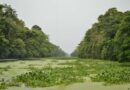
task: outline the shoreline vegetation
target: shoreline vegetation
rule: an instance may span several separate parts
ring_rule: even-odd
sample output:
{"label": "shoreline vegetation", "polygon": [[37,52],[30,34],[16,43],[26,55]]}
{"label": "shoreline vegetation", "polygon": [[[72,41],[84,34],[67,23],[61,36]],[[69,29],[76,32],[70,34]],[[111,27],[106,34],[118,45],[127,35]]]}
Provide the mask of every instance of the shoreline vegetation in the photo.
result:
{"label": "shoreline vegetation", "polygon": [[88,79],[92,82],[103,83],[104,86],[117,85],[130,84],[130,11],[122,12],[118,11],[115,7],[108,10],[105,14],[98,17],[98,22],[94,23],[92,27],[86,33],[84,39],[80,43],[76,49],[71,55],[75,57],[68,57],[70,56],[59,47],[60,46],[55,45],[49,41],[49,36],[44,33],[42,28],[37,25],[33,25],[31,29],[27,27],[23,21],[19,19],[14,9],[12,9],[10,5],[4,5],[0,4],[0,62],[0,90],[3,89],[7,90],[12,87],[21,87],[21,86],[34,88],[41,87],[41,88],[46,87],[50,87],[59,85],[63,85],[65,86],[77,83],[82,83],[88,80]]}
{"label": "shoreline vegetation", "polygon": [[44,33],[42,28],[37,25],[33,25],[31,29],[27,27],[26,28],[25,22],[19,19],[15,10],[11,8],[11,6],[6,4],[4,5],[0,4],[0,58],[5,59],[9,59],[18,58],[16,59],[32,58],[55,57],[67,56],[67,55],[59,46],[55,45],[49,41],[49,36]]}
{"label": "shoreline vegetation", "polygon": [[110,8],[105,14],[101,15],[98,17],[98,21],[92,25],[93,26],[89,29],[87,31],[83,39],[80,43],[76,49],[72,54],[74,56],[76,56],[80,58],[91,58],[96,59],[109,60],[123,62],[127,61],[130,62],[130,11],[123,12],[119,11],[115,8]]}

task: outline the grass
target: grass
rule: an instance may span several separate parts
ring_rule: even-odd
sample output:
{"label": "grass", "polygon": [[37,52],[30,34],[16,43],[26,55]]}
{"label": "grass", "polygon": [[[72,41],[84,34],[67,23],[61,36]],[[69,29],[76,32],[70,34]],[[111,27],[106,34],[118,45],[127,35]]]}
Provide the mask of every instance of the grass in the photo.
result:
{"label": "grass", "polygon": [[[8,68],[10,68],[13,70],[19,70],[17,71],[12,71],[15,72],[20,72],[19,74],[9,77],[12,79],[9,81],[1,81],[0,88],[4,88],[10,86],[21,86],[19,85],[23,83],[27,86],[34,87],[48,87],[58,85],[67,85],[80,82],[86,81],[86,77],[91,79],[94,82],[104,82],[105,85],[120,84],[130,83],[130,63],[123,63],[108,61],[97,60],[85,59],[74,58],[70,59],[70,58],[65,59],[59,58],[58,59],[54,58],[46,58],[48,59],[44,59],[29,61],[19,61],[4,63],[0,63],[1,69],[0,67],[0,72],[2,69],[2,72],[13,72]],[[3,74],[5,75],[1,75],[1,77],[8,76],[10,75]],[[20,71],[20,70],[26,70],[22,73]],[[12,66],[15,66],[16,69],[12,69],[15,68]]]}

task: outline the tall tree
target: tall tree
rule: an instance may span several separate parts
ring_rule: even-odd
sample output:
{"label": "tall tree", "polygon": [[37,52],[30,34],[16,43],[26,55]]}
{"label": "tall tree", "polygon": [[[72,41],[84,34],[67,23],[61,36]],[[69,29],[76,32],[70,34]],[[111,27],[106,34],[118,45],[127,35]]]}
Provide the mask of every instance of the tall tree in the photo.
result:
{"label": "tall tree", "polygon": [[[78,56],[82,58],[90,58],[103,59],[116,60],[120,60],[121,58],[122,57],[125,62],[126,59],[127,61],[129,57],[127,56],[130,56],[129,53],[129,39],[130,35],[128,35],[130,30],[129,27],[129,16],[130,14],[128,12],[124,13],[119,11],[115,8],[112,8],[108,10],[104,15],[100,15],[98,18],[98,22],[94,24],[93,24],[92,28],[89,29],[86,33],[84,38],[81,42],[77,48]],[[124,48],[126,49],[121,49]],[[123,31],[124,29],[124,33]]]}
{"label": "tall tree", "polygon": [[[40,57],[57,56],[59,54],[60,56],[60,53],[56,53],[59,51],[63,53],[63,51],[57,46],[53,44],[49,41],[48,37],[43,31],[41,27],[37,25],[32,26],[32,28],[30,29],[27,27],[25,27],[24,21],[23,21],[18,18],[15,10],[10,7],[12,6],[6,5],[1,5],[0,3],[0,58],[25,58],[36,57]],[[53,54],[54,53],[56,54]]]}

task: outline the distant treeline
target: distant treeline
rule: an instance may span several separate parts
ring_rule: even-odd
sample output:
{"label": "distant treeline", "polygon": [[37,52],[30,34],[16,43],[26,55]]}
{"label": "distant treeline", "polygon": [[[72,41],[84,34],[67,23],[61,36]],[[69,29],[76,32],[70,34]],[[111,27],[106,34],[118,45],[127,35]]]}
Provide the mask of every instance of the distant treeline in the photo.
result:
{"label": "distant treeline", "polygon": [[41,57],[58,56],[65,56],[66,54],[65,52],[61,50],[58,46],[55,45],[50,42],[49,41],[48,36],[43,32],[41,28],[37,25],[32,26],[32,27],[30,30],[27,26],[26,28],[24,21],[20,20],[17,16],[16,11],[13,9],[8,5],[4,5],[0,4],[0,58],[24,58]]}
{"label": "distant treeline", "polygon": [[94,23],[91,28],[87,31],[84,38],[80,43],[76,50],[72,53],[72,55],[76,55],[81,58],[85,58],[102,59],[112,60],[125,61],[130,61],[130,11],[122,12],[118,11],[116,8],[112,8],[108,10],[104,15],[100,15],[98,18],[98,22]]}

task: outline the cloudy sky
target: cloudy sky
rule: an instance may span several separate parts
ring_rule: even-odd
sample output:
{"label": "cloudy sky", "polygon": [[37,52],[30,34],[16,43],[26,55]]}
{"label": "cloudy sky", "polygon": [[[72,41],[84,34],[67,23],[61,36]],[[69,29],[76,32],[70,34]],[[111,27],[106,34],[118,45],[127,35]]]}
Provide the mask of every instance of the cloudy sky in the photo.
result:
{"label": "cloudy sky", "polygon": [[31,26],[36,24],[43,28],[43,31],[47,34],[49,35],[50,41],[59,46],[64,50],[69,53],[71,53],[79,43],[82,39],[84,36],[84,35],[88,28],[90,28],[93,23],[96,22],[97,18],[100,14],[104,14],[108,9],[113,7],[117,7],[117,9],[123,11],[130,10],[130,0],[0,0],[0,3],[6,3],[12,6],[17,12],[19,18],[25,21],[26,25],[26,26],[31,27]]}

